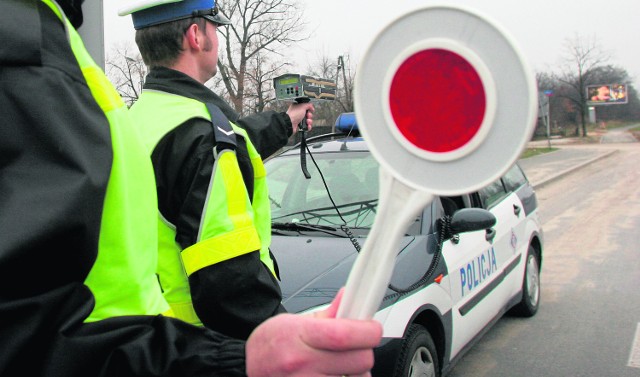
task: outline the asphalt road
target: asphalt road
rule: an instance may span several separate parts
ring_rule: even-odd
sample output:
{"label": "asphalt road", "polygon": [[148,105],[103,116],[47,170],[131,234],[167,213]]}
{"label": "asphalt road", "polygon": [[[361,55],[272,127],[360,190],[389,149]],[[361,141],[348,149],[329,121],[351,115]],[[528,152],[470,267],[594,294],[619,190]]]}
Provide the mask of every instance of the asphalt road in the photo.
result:
{"label": "asphalt road", "polygon": [[617,148],[608,148],[601,145],[566,145],[555,151],[520,160],[519,163],[525,172],[530,181],[536,188],[540,188],[549,183],[555,180],[603,158],[609,157],[617,152]]}
{"label": "asphalt road", "polygon": [[560,151],[522,161],[523,168],[536,187],[545,237],[545,245],[541,276],[541,305],[537,316],[527,319],[506,317],[497,322],[460,361],[449,376],[498,377],[559,376],[599,377],[606,376],[625,377],[640,376],[640,256],[640,168],[640,142],[562,147]]}

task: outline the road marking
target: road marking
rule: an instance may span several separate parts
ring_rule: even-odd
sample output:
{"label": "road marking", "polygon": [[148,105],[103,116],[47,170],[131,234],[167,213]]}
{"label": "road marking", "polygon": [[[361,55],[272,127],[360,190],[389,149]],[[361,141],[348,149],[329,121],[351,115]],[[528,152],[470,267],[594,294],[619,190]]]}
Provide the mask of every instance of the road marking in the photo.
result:
{"label": "road marking", "polygon": [[640,323],[638,323],[635,334],[630,356],[629,361],[627,366],[636,368],[640,368]]}

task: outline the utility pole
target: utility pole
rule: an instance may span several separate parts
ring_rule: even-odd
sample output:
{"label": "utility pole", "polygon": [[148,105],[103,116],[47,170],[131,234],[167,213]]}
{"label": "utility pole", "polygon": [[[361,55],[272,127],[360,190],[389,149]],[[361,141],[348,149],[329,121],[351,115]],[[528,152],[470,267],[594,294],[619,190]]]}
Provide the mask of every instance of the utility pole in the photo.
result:
{"label": "utility pole", "polygon": [[78,30],[78,31],[84,42],[86,48],[96,63],[104,70],[105,66],[104,30],[104,21],[103,0],[91,0],[89,1],[85,1],[82,6],[83,14],[83,24]]}
{"label": "utility pole", "polygon": [[[345,71],[343,56],[341,55],[339,56],[338,57],[337,66],[336,77],[335,82],[336,80],[336,94],[338,98],[339,92],[337,89],[339,80],[340,70],[342,69],[344,76],[344,69]],[[332,126],[332,128],[331,132],[335,134],[335,122]],[[346,91],[346,81],[343,81],[343,85],[345,86],[345,93]]]}
{"label": "utility pole", "polygon": [[[343,84],[345,96],[344,101],[340,101],[340,105],[342,106],[343,111],[353,111],[352,89],[347,81],[346,71],[347,67],[345,66],[344,57],[343,55],[338,56],[337,75],[339,76],[340,69],[342,72]],[[336,78],[336,82],[338,82],[338,78]]]}
{"label": "utility pole", "polygon": [[553,90],[544,90],[544,96],[540,98],[540,108],[542,115],[546,128],[546,134],[548,142],[548,148],[551,148],[551,144],[550,125],[551,122],[550,117],[550,98],[553,94]]}

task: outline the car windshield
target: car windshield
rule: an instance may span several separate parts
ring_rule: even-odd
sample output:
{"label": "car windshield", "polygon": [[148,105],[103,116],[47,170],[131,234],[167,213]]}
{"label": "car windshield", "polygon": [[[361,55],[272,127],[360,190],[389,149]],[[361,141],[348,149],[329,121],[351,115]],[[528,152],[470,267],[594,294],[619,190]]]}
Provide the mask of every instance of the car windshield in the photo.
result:
{"label": "car windshield", "polygon": [[292,222],[339,227],[345,225],[351,228],[369,229],[373,223],[378,200],[378,163],[369,152],[344,152],[320,153],[312,155],[315,162],[307,155],[307,168],[312,178],[308,179],[303,174],[299,155],[282,156],[270,160],[266,163],[267,175],[273,222],[282,223]]}

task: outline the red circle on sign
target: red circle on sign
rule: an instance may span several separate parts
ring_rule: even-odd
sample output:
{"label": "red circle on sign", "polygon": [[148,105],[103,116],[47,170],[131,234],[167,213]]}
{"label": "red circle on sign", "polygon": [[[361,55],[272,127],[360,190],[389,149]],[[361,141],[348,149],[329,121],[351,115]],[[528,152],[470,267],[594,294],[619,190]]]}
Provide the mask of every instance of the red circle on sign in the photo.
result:
{"label": "red circle on sign", "polygon": [[474,67],[460,55],[451,51],[439,48],[422,50],[410,56],[400,65],[391,82],[389,94],[390,112],[399,132],[414,145],[424,151],[438,153],[451,152],[467,144],[477,133],[482,125],[486,108],[486,95],[482,81]]}

